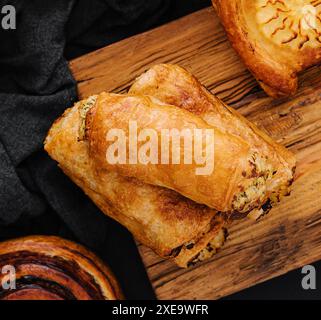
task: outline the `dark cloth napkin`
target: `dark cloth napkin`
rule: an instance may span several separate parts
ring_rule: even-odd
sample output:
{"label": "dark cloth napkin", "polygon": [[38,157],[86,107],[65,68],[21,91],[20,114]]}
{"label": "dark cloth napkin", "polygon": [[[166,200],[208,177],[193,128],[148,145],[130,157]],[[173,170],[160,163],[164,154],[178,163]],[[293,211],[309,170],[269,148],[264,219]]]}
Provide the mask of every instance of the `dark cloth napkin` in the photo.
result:
{"label": "dark cloth napkin", "polygon": [[[155,297],[131,235],[121,226],[102,214],[82,192],[61,171],[43,150],[43,141],[52,122],[77,100],[76,84],[69,70],[67,60],[160,24],[174,17],[172,10],[179,7],[175,1],[165,0],[146,1],[142,0],[71,0],[12,0],[0,2],[1,7],[7,4],[14,5],[17,15],[16,30],[4,30],[0,27],[0,217],[0,240],[35,234],[57,235],[74,240],[90,248],[109,264],[120,281],[126,297],[130,299],[151,299]],[[190,1],[190,11],[201,4],[196,1]],[[177,14],[184,14],[186,9],[181,9]]]}

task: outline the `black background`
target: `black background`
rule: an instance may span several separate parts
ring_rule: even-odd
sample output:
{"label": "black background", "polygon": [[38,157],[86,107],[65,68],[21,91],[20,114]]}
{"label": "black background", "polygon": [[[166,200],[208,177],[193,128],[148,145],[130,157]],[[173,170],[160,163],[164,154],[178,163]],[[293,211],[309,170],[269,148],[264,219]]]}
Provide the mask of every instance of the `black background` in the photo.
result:
{"label": "black background", "polygon": [[[152,1],[136,0],[130,1],[118,0],[75,0],[71,1],[19,0],[15,1],[0,1],[0,5],[11,4],[17,6],[17,31],[0,31],[0,113],[0,240],[33,234],[52,234],[71,239],[84,244],[96,253],[111,266],[119,279],[127,297],[131,299],[152,299],[154,296],[132,238],[126,230],[100,213],[88,199],[61,172],[42,150],[42,142],[51,123],[70,104],[77,99],[76,85],[69,72],[66,61],[125,38],[165,23],[210,5],[209,0],[156,0]],[[301,288],[302,271],[297,270],[224,299],[321,299],[320,290],[306,291]],[[321,278],[321,263],[316,263],[317,273]]]}

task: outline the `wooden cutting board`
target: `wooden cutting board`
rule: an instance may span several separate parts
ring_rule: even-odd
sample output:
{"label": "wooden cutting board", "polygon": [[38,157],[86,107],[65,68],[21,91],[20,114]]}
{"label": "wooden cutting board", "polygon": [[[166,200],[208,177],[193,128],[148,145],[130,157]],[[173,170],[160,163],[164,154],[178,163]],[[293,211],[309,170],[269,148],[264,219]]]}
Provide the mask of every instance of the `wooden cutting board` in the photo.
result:
{"label": "wooden cutting board", "polygon": [[296,153],[298,160],[297,176],[292,195],[271,211],[269,215],[257,223],[247,219],[234,223],[229,230],[229,238],[223,250],[210,260],[189,269],[179,269],[172,262],[162,260],[146,247],[139,245],[140,251],[157,296],[161,299],[215,299],[241,290],[285,273],[291,270],[321,259],[321,67],[315,67],[302,74],[299,93],[290,99],[273,100],[265,95],[231,48],[213,8],[208,8],[156,29],[117,43],[72,61],[70,65],[78,84],[80,97],[84,97],[103,91],[121,92],[127,89],[136,77],[156,63],[176,63],[186,68],[199,78],[210,90],[239,111],[278,141]]}

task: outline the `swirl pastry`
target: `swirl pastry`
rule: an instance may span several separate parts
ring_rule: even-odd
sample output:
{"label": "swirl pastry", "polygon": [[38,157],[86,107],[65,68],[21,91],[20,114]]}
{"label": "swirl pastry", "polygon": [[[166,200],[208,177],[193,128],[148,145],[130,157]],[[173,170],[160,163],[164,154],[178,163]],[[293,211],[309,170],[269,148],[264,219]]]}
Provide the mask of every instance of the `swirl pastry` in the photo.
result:
{"label": "swirl pastry", "polygon": [[293,95],[297,91],[298,83],[298,73],[321,62],[321,0],[212,0],[224,27],[233,46],[244,62],[268,94],[274,97]]}
{"label": "swirl pastry", "polygon": [[[41,236],[31,236],[29,237],[8,241],[0,243],[0,267],[13,266],[15,270],[15,288],[7,289],[0,285],[0,299],[7,300],[114,300],[123,298],[122,294],[116,280],[110,270],[94,255],[83,247],[72,242],[55,237]],[[0,283],[5,280],[5,274],[0,274]]]}

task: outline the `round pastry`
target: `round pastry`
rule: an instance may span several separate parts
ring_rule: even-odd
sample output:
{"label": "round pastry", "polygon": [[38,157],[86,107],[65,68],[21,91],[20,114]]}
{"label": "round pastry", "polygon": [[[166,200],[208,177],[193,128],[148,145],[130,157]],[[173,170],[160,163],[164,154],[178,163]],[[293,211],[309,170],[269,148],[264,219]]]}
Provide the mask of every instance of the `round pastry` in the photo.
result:
{"label": "round pastry", "polygon": [[298,91],[298,76],[303,71],[321,62],[321,0],[212,0],[233,47],[256,78],[266,93],[275,98],[293,95]]}
{"label": "round pastry", "polygon": [[[116,280],[110,270],[100,259],[83,247],[74,243],[57,237],[47,236],[32,236],[8,241],[0,243],[0,300],[111,300],[122,299],[122,293]],[[14,282],[10,288],[10,270],[14,272]]]}

